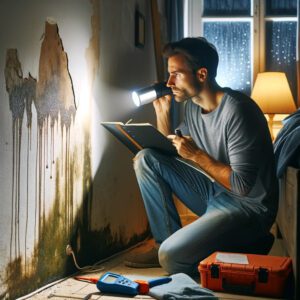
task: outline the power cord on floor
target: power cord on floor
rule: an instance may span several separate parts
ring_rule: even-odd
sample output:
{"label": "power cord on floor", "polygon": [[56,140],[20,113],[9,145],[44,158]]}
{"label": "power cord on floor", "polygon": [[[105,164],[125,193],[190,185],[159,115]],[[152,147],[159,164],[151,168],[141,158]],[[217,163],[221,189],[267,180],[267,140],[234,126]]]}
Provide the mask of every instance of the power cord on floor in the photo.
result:
{"label": "power cord on floor", "polygon": [[74,251],[73,250],[71,246],[72,245],[67,245],[66,248],[66,254],[70,256],[71,255],[72,255],[74,263],[77,269],[82,272],[90,273],[95,272],[102,271],[106,268],[104,266],[96,268],[95,269],[96,266],[101,264],[125,253],[128,252],[133,249],[138,247],[143,244],[152,237],[147,237],[146,239],[122,251],[116,253],[108,257],[101,260],[90,266],[80,267],[77,262]]}
{"label": "power cord on floor", "polygon": [[90,273],[102,271],[104,270],[104,267],[96,268],[95,267],[95,266],[100,263],[98,261],[96,264],[88,266],[80,267],[77,262],[75,254],[71,246],[69,245],[67,245],[66,248],[66,254],[70,256],[71,255],[72,255],[74,263],[76,267],[76,268],[82,272]]}

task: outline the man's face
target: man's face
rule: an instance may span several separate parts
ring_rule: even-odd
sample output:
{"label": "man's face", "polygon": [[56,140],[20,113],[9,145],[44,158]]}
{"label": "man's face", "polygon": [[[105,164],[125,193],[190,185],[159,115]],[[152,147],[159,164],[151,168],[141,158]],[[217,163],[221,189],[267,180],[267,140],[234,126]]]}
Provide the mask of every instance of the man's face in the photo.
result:
{"label": "man's face", "polygon": [[169,78],[167,84],[167,86],[171,88],[174,95],[175,100],[178,102],[182,102],[190,98],[197,96],[201,92],[203,84],[198,80],[196,74],[192,71],[187,62],[185,58],[182,54],[177,54],[168,58],[168,66]]}

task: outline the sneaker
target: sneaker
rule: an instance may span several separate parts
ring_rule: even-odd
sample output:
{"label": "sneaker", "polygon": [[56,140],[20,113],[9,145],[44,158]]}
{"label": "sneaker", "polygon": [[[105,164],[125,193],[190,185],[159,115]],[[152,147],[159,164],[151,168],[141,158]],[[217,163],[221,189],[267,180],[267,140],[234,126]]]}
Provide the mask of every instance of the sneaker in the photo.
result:
{"label": "sneaker", "polygon": [[158,256],[158,248],[156,247],[154,247],[148,251],[144,253],[137,254],[133,257],[132,258],[127,260],[124,262],[125,266],[135,268],[154,268],[161,267],[159,263]]}

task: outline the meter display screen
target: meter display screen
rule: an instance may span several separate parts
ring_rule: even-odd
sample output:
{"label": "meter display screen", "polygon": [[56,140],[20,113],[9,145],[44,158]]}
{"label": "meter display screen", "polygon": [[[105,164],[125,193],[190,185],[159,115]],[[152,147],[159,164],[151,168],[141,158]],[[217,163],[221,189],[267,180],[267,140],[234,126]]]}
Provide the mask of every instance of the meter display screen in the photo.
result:
{"label": "meter display screen", "polygon": [[113,276],[110,275],[108,276],[104,279],[104,282],[111,283],[115,282],[117,278]]}

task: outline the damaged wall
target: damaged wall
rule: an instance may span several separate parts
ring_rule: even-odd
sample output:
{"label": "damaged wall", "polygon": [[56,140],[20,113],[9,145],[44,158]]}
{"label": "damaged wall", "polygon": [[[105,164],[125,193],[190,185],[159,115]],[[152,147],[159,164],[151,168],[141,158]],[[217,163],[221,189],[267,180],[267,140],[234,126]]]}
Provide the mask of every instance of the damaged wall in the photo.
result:
{"label": "damaged wall", "polygon": [[[0,298],[14,298],[25,294],[74,270],[72,260],[64,254],[66,245],[70,243],[78,256],[80,265],[90,264],[125,248],[144,238],[147,233],[147,221],[132,167],[132,154],[99,125],[101,121],[126,121],[130,118],[137,122],[154,122],[152,105],[135,109],[130,98],[130,92],[133,88],[154,82],[156,78],[151,26],[150,2],[145,0],[92,1],[70,0],[43,1],[31,0],[21,2],[16,0],[6,0],[0,2],[0,170],[1,201],[0,205]],[[134,15],[136,7],[146,18],[145,48],[134,47]]]}

